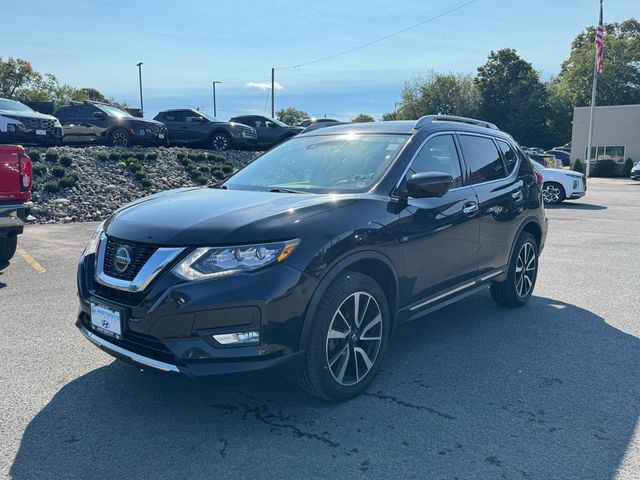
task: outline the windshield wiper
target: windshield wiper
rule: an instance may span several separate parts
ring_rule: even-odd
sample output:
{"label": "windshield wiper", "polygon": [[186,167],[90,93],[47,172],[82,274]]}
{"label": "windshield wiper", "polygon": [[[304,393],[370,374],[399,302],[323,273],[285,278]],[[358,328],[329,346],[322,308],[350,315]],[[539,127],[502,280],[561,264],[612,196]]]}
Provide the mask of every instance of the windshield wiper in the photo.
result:
{"label": "windshield wiper", "polygon": [[269,190],[270,192],[279,193],[290,193],[299,194],[310,193],[305,191],[292,189],[281,187],[276,187]]}

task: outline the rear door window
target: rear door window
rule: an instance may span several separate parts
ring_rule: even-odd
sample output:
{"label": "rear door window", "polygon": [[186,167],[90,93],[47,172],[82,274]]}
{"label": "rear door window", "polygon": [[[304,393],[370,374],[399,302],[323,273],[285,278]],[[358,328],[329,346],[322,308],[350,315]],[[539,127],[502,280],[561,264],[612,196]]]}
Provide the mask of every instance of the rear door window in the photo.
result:
{"label": "rear door window", "polygon": [[502,140],[498,140],[498,144],[501,151],[507,167],[507,175],[512,173],[517,163],[517,155],[515,151],[512,146],[508,143]]}
{"label": "rear door window", "polygon": [[464,134],[460,134],[460,140],[465,158],[470,170],[470,179],[472,184],[477,184],[500,179],[506,177],[506,170],[500,154],[494,142],[491,138]]}

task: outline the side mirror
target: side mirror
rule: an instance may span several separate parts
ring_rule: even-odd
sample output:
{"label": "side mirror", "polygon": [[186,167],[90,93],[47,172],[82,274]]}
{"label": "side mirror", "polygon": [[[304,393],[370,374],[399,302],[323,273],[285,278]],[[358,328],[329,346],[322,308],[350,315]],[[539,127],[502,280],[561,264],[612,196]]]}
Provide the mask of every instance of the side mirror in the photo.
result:
{"label": "side mirror", "polygon": [[453,180],[450,174],[441,172],[425,172],[415,174],[408,178],[405,186],[409,197],[418,198],[443,197],[449,190]]}
{"label": "side mirror", "polygon": [[207,122],[207,119],[203,117],[196,117],[196,121],[200,123],[204,123]]}
{"label": "side mirror", "polygon": [[106,116],[103,112],[99,111],[95,111],[97,112],[93,112],[93,118],[100,120],[102,120],[106,118]]}

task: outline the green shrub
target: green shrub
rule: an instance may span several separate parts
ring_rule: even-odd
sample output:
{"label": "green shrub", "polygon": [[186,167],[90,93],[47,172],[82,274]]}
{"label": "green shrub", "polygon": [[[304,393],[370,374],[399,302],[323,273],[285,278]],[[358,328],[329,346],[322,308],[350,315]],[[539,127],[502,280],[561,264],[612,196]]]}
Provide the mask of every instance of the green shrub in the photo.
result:
{"label": "green shrub", "polygon": [[221,166],[221,170],[225,173],[228,174],[232,173],[234,169],[233,165],[227,164],[225,164]]}
{"label": "green shrub", "polygon": [[176,157],[178,161],[181,161],[186,158],[186,154],[181,152],[176,154]]}
{"label": "green shrub", "polygon": [[54,193],[58,191],[59,187],[58,182],[54,181],[50,181],[45,183],[44,182],[43,189],[45,192]]}
{"label": "green shrub", "polygon": [[136,161],[134,162],[129,162],[127,166],[130,171],[135,172],[142,170],[142,165]]}
{"label": "green shrub", "polygon": [[106,161],[109,159],[109,155],[107,152],[103,151],[99,151],[96,155],[96,159],[100,161]]}
{"label": "green shrub", "polygon": [[211,153],[208,157],[210,161],[219,162],[224,162],[226,161],[226,157],[224,155],[216,153],[212,154]]}
{"label": "green shrub", "polygon": [[195,182],[201,185],[204,185],[208,183],[208,181],[206,177],[204,175],[200,174],[195,176],[194,175],[193,179]]}
{"label": "green shrub", "polygon": [[634,163],[632,159],[629,156],[624,163],[623,172],[623,176],[628,179],[631,175],[631,171],[633,167]]}
{"label": "green shrub", "polygon": [[41,156],[39,152],[34,150],[35,151],[30,151],[28,152],[28,156],[31,158],[32,162],[36,162],[40,160],[41,158]]}
{"label": "green shrub", "polygon": [[116,152],[110,152],[108,156],[109,160],[116,161],[120,160],[121,156],[120,153]]}
{"label": "green shrub", "polygon": [[179,161],[182,165],[186,167],[192,164],[193,162],[190,158],[186,157],[184,157]]}
{"label": "green shrub", "polygon": [[136,171],[134,174],[134,178],[139,181],[143,181],[142,180],[147,178],[145,173],[142,171]]}
{"label": "green shrub", "polygon": [[138,152],[134,155],[137,160],[141,162],[144,161],[145,157],[145,154],[142,152]]}
{"label": "green shrub", "polygon": [[64,168],[56,166],[57,167],[53,167],[51,171],[53,176],[57,178],[61,178],[65,175],[66,171]]}
{"label": "green shrub", "polygon": [[207,166],[200,166],[199,169],[200,172],[204,173],[208,173],[210,172],[210,168]]}
{"label": "green shrub", "polygon": [[146,159],[150,161],[154,161],[157,160],[158,156],[158,154],[156,153],[149,153],[146,155]]}
{"label": "green shrub", "polygon": [[76,185],[78,181],[78,179],[77,175],[71,174],[69,174],[60,179],[59,183],[59,187],[62,188],[68,188],[72,187]]}
{"label": "green shrub", "polygon": [[32,192],[36,192],[41,190],[41,187],[39,183],[33,183],[32,188]]}
{"label": "green shrub", "polygon": [[217,169],[214,169],[212,173],[215,178],[219,180],[224,178],[226,177],[225,173],[221,170]]}
{"label": "green shrub", "polygon": [[593,166],[592,170],[591,175],[597,177],[611,177],[615,176],[616,164],[613,160],[598,160]]}
{"label": "green shrub", "polygon": [[71,166],[73,162],[71,157],[67,156],[62,156],[60,159],[60,164],[64,167],[69,167]]}
{"label": "green shrub", "polygon": [[33,172],[35,176],[42,176],[46,174],[48,170],[46,164],[37,162],[39,163],[33,163]]}
{"label": "green shrub", "polygon": [[125,170],[127,166],[126,162],[122,161],[118,161],[116,165],[123,171]]}
{"label": "green shrub", "polygon": [[572,170],[576,172],[583,173],[584,173],[583,167],[582,163],[579,158],[577,159],[576,159],[572,167]]}
{"label": "green shrub", "polygon": [[59,155],[59,153],[53,150],[48,150],[45,154],[45,159],[50,162],[54,163],[58,161]]}
{"label": "green shrub", "polygon": [[141,185],[145,188],[147,189],[153,186],[153,182],[147,178],[143,178],[141,181]]}

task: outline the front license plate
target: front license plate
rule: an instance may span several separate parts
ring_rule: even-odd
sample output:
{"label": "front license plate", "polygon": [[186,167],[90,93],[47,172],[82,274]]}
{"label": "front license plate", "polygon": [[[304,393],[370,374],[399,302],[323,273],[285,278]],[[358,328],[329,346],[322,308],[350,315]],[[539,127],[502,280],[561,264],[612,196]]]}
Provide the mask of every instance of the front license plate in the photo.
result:
{"label": "front license plate", "polygon": [[99,332],[117,339],[122,339],[122,324],[120,312],[92,303],[91,304],[91,319],[92,327]]}
{"label": "front license plate", "polygon": [[42,136],[46,135],[46,130],[42,130],[38,129],[36,131],[36,135],[38,135]]}
{"label": "front license plate", "polygon": [[165,137],[165,135],[163,134],[158,134],[158,138],[160,139],[164,139]]}

